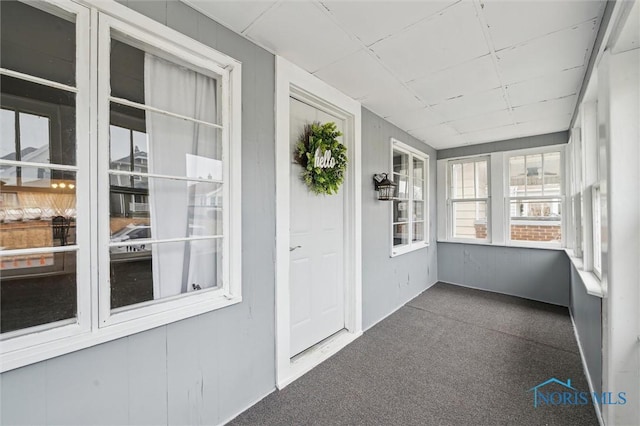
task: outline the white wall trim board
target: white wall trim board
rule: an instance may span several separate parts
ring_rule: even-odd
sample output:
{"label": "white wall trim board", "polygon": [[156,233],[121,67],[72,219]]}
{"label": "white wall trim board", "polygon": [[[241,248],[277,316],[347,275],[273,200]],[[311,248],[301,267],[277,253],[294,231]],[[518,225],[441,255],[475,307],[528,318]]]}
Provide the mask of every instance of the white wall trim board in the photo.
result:
{"label": "white wall trim board", "polygon": [[[570,317],[574,333],[578,346],[582,364],[585,375],[589,388],[591,394],[593,395],[595,391],[582,347],[581,341],[579,335],[571,309],[569,310]],[[600,407],[592,397],[592,402],[595,410],[598,421],[601,426],[605,426]]]}
{"label": "white wall trim board", "polygon": [[[276,269],[276,385],[280,389],[325,360],[362,334],[362,260],[361,219],[361,104],[281,57],[276,56]],[[346,272],[345,289],[345,328],[348,333],[338,333],[335,340],[324,341],[292,360],[290,356],[290,318],[289,247],[290,177],[289,121],[290,113],[289,100],[292,93],[297,98],[328,111],[346,121],[345,133],[352,135],[347,141],[350,154],[350,161],[344,185],[346,214],[345,219],[345,268]]]}

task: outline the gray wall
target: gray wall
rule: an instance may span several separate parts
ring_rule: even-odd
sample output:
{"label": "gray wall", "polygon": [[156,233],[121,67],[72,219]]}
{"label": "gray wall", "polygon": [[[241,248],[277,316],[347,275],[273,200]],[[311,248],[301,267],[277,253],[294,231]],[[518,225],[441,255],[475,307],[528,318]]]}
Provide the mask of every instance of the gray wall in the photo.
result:
{"label": "gray wall", "polygon": [[496,152],[516,150],[568,143],[569,135],[569,131],[563,131],[554,133],[517,138],[494,142],[472,145],[440,150],[437,151],[437,160],[467,156],[485,154]]}
{"label": "gray wall", "polygon": [[570,298],[570,262],[563,250],[552,250],[469,244],[438,242],[438,277],[440,281],[526,298],[563,306],[569,306]]}
{"label": "gray wall", "polygon": [[179,2],[127,2],[130,7],[240,60],[243,64],[242,86],[243,106],[242,118],[243,288],[243,303],[5,373],[1,377],[0,423],[4,425],[19,424],[216,424],[233,416],[275,388],[274,314],[275,163],[274,150],[274,56]]}
{"label": "gray wall", "polygon": [[602,300],[598,297],[590,295],[586,292],[583,282],[575,267],[571,264],[571,304],[570,309],[575,323],[575,327],[579,337],[579,344],[586,360],[586,364],[595,392],[602,393],[602,326],[601,322],[602,306]]}
{"label": "gray wall", "polygon": [[[370,327],[419,294],[437,281],[436,232],[436,151],[432,148],[379,117],[363,107],[362,113],[362,200],[363,326],[365,330]],[[373,176],[376,173],[390,172],[391,156],[390,137],[395,138],[424,152],[430,156],[429,173],[429,218],[430,246],[419,250],[391,258],[389,229],[391,218],[391,202],[377,201],[377,193],[374,189]]]}

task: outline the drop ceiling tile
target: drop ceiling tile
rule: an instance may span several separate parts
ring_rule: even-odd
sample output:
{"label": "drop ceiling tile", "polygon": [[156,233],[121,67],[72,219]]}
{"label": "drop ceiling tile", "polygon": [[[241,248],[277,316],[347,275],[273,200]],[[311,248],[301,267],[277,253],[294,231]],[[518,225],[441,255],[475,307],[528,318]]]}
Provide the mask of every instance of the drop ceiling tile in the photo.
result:
{"label": "drop ceiling tile", "polygon": [[322,1],[323,4],[343,27],[359,38],[366,45],[370,45],[404,28],[436,13],[454,3],[454,0],[445,0],[441,1],[374,1],[365,3],[354,1]]}
{"label": "drop ceiling tile", "polygon": [[505,109],[505,110],[498,111],[487,114],[483,114],[468,118],[447,123],[448,124],[453,127],[462,134],[488,129],[496,128],[505,126],[515,124],[510,111]]}
{"label": "drop ceiling tile", "polygon": [[475,9],[471,2],[461,2],[405,30],[395,34],[371,46],[372,50],[386,63],[402,81],[406,82],[426,75],[485,55],[489,53]]}
{"label": "drop ceiling tile", "polygon": [[220,23],[237,32],[241,32],[247,28],[252,22],[277,2],[275,0],[253,1],[216,1],[194,0],[182,0],[186,3]]}
{"label": "drop ceiling tile", "polygon": [[500,82],[492,59],[490,55],[484,56],[444,70],[433,73],[408,83],[408,86],[414,90],[427,104],[434,104],[443,100],[496,88],[500,87]]}
{"label": "drop ceiling tile", "polygon": [[585,70],[584,66],[575,68],[512,84],[506,87],[507,93],[512,106],[519,106],[563,97],[579,93]]}
{"label": "drop ceiling tile", "polygon": [[497,52],[498,60],[498,65],[504,84],[515,83],[577,67],[586,65],[595,39],[597,28],[594,22],[587,23],[545,36],[524,44],[502,50]]}
{"label": "drop ceiling tile", "polygon": [[481,130],[464,134],[462,135],[467,145],[506,140],[521,137],[521,130],[517,125],[511,124],[495,128]]}
{"label": "drop ceiling tile", "polygon": [[434,148],[439,149],[462,145],[465,141],[456,130],[445,124],[441,124],[436,126],[427,127],[419,129],[415,129],[409,132],[413,136],[425,142]]}
{"label": "drop ceiling tile", "polygon": [[502,1],[496,2],[488,1],[484,2],[483,13],[496,50],[511,46],[570,27],[600,16],[604,9],[604,1],[589,1]]}
{"label": "drop ceiling tile", "polygon": [[447,121],[454,121],[490,112],[505,110],[508,106],[503,96],[502,89],[498,88],[478,93],[467,95],[444,101],[432,106],[433,110],[447,119]]}
{"label": "drop ceiling tile", "polygon": [[386,90],[382,90],[374,92],[361,99],[361,103],[367,108],[382,117],[389,117],[425,107],[417,98],[397,82],[396,86]]}
{"label": "drop ceiling tile", "polygon": [[359,50],[359,44],[353,40],[341,29],[321,10],[319,5],[313,2],[287,2],[282,3],[271,9],[248,30],[246,34],[251,39],[284,57],[306,70],[312,73],[327,65]]}
{"label": "drop ceiling tile", "polygon": [[442,123],[446,120],[429,108],[424,107],[416,110],[408,111],[404,113],[388,116],[386,119],[400,128],[409,130],[431,126]]}
{"label": "drop ceiling tile", "polygon": [[572,114],[565,114],[565,115],[549,117],[539,120],[532,121],[524,123],[518,123],[518,128],[520,129],[522,137],[550,133],[568,130]]}
{"label": "drop ceiling tile", "polygon": [[354,98],[361,98],[369,94],[373,91],[387,91],[398,86],[398,83],[394,76],[389,72],[378,62],[374,59],[368,51],[362,50],[357,52],[329,65],[322,68],[315,73],[316,76],[350,96]]}
{"label": "drop ceiling tile", "polygon": [[525,105],[513,108],[513,115],[517,123],[524,123],[550,117],[562,116],[568,114],[572,114],[574,111],[577,99],[577,95],[562,98],[539,102],[532,104]]}

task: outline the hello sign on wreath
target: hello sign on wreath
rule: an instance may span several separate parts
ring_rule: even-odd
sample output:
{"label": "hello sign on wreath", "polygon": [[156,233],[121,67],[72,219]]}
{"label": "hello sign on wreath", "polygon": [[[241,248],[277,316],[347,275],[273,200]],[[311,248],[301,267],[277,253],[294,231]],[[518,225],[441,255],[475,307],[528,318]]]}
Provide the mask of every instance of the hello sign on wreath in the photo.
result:
{"label": "hello sign on wreath", "polygon": [[347,162],[346,147],[336,139],[342,135],[333,122],[322,124],[318,122],[313,123],[305,125],[303,133],[299,138],[294,156],[295,161],[303,167],[302,178],[312,192],[319,194],[336,194],[344,180]]}

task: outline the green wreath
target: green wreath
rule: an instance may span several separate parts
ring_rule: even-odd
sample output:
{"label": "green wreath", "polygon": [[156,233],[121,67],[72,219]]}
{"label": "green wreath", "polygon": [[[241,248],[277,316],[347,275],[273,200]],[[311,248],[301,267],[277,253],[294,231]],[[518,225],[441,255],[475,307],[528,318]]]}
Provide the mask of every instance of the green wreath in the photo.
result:
{"label": "green wreath", "polygon": [[336,124],[332,122],[325,123],[315,122],[305,126],[296,146],[296,151],[294,155],[295,161],[303,167],[302,178],[310,189],[317,194],[336,194],[343,181],[347,163],[346,147],[336,139],[343,134],[336,129]]}

